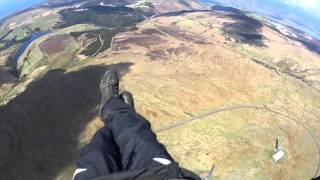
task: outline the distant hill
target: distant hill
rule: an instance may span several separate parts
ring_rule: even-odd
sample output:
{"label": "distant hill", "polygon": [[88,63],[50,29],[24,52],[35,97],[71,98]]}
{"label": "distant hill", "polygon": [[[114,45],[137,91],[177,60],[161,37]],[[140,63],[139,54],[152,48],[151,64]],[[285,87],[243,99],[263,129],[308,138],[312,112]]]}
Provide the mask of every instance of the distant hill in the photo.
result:
{"label": "distant hill", "polygon": [[251,0],[247,1],[229,0],[199,0],[202,2],[207,3],[224,5],[236,7],[242,10],[251,11],[256,13],[262,15],[266,16],[287,25],[292,26],[308,33],[319,39],[320,39],[320,34],[318,31],[318,27],[320,23],[320,17],[318,15],[303,9],[300,7],[296,7],[290,6],[282,1],[277,0],[263,1]]}

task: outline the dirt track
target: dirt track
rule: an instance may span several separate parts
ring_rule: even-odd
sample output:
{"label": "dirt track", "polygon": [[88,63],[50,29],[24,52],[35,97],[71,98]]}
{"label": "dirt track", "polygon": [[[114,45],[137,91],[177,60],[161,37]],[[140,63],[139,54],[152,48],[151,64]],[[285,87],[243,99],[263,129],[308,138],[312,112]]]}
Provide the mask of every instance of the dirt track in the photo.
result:
{"label": "dirt track", "polygon": [[161,127],[155,130],[156,133],[160,133],[168,130],[174,128],[185,125],[196,120],[200,120],[208,116],[209,116],[222,112],[235,110],[240,109],[252,109],[259,110],[272,113],[283,117],[287,119],[291,124],[292,122],[290,121],[293,121],[307,132],[313,140],[315,145],[316,145],[318,152],[318,163],[314,177],[315,178],[320,176],[320,144],[318,139],[314,133],[307,127],[302,123],[297,120],[282,113],[271,109],[265,105],[266,106],[248,105],[235,105],[223,108],[213,109],[210,111],[196,115],[193,116],[187,119],[181,120],[173,124]]}

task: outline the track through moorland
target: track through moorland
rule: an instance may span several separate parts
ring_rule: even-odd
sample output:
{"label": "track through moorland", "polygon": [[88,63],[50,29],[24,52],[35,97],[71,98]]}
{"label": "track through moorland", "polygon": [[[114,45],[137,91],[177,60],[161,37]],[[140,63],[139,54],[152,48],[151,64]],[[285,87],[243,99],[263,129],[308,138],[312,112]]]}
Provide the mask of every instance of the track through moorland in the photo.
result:
{"label": "track through moorland", "polygon": [[101,34],[99,33],[98,37],[99,37],[100,44],[101,44],[99,48],[97,50],[91,57],[93,57],[97,55],[100,51],[102,48],[104,44],[104,40],[101,38]]}
{"label": "track through moorland", "polygon": [[288,120],[289,123],[293,123],[290,121],[293,121],[299,126],[303,128],[309,135],[312,139],[313,140],[318,152],[318,162],[315,173],[314,178],[319,177],[320,175],[320,144],[316,135],[307,127],[301,122],[298,120],[287,115],[272,109],[265,105],[264,106],[252,105],[230,105],[232,106],[221,108],[217,108],[213,109],[210,111],[198,114],[186,119],[182,120],[179,121],[170,125],[164,126],[154,130],[156,131],[154,132],[159,133],[164,132],[171,129],[181,126],[185,125],[194,121],[203,119],[203,118],[214,115],[221,112],[231,111],[241,109],[251,109],[263,111],[271,113],[277,115],[281,116]]}

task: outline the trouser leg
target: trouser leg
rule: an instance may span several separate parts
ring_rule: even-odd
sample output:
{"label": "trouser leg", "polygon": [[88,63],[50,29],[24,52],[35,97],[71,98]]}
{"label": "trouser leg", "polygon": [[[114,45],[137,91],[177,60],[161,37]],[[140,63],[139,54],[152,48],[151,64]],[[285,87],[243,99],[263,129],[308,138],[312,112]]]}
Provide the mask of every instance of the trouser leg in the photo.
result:
{"label": "trouser leg", "polygon": [[122,170],[121,161],[121,157],[119,149],[114,141],[111,130],[105,126],[98,131],[94,136],[89,144],[84,147],[80,155],[80,158],[77,163],[77,169],[75,174],[74,179],[78,180],[91,178],[92,177],[96,177],[102,175],[111,174]]}
{"label": "trouser leg", "polygon": [[169,154],[164,146],[157,141],[156,135],[152,132],[150,124],[147,120],[140,115],[136,113],[126,104],[119,98],[113,98],[105,105],[102,111],[102,118],[106,120],[108,126],[111,130],[116,143],[120,149],[122,160],[122,166],[124,170],[129,170],[143,168],[150,164],[155,158],[157,161],[157,158],[163,161],[163,165],[174,160]]}

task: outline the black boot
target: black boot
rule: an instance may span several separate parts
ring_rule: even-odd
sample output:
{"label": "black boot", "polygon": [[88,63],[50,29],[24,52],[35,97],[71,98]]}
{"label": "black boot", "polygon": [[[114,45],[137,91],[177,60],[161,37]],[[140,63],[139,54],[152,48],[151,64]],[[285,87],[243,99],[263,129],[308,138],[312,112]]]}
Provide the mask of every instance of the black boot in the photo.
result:
{"label": "black boot", "polygon": [[102,101],[101,99],[101,104],[99,112],[99,113],[101,117],[102,109],[107,102],[113,97],[117,97],[119,94],[119,78],[117,73],[113,70],[107,70],[103,76],[102,76],[100,84],[101,95]]}

